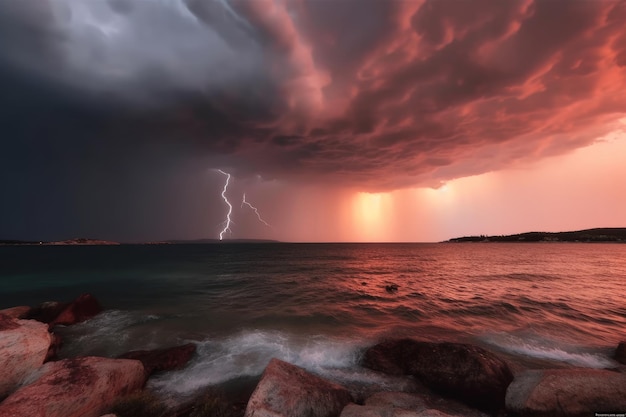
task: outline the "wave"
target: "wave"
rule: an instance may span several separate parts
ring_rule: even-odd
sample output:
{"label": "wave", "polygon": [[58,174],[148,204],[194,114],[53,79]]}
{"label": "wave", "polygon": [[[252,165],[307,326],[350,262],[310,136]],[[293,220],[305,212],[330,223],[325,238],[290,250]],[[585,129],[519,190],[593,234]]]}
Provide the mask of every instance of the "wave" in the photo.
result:
{"label": "wave", "polygon": [[190,395],[204,388],[244,378],[260,376],[271,359],[277,358],[306,369],[311,372],[332,380],[347,384],[356,384],[360,386],[381,385],[400,391],[408,389],[412,382],[404,377],[385,376],[360,367],[359,363],[363,349],[371,344],[371,341],[315,335],[304,335],[268,330],[244,330],[233,336],[220,339],[210,339],[198,342],[197,355],[188,366],[183,369],[155,376],[149,381],[149,388],[166,396],[181,396]]}
{"label": "wave", "polygon": [[504,333],[499,333],[483,336],[482,338],[485,342],[498,348],[506,352],[541,359],[549,360],[566,363],[577,366],[591,368],[608,368],[616,366],[615,362],[607,356],[589,351],[585,352],[583,347],[575,346],[568,346],[553,340],[549,340],[536,335],[526,338]]}
{"label": "wave", "polygon": [[233,336],[222,339],[199,341],[196,357],[188,367],[180,371],[170,372],[155,378],[150,382],[153,388],[181,394],[193,392],[202,387],[218,384],[242,377],[259,376],[271,358],[277,358],[308,369],[320,371],[325,368],[346,368],[354,366],[358,360],[361,346],[354,342],[320,336],[310,336],[294,335],[277,331],[252,330],[241,332]]}
{"label": "wave", "polygon": [[167,317],[143,313],[118,310],[108,310],[87,321],[66,327],[58,327],[54,330],[62,336],[64,345],[60,353],[62,357],[84,356],[91,355],[113,357],[131,350],[142,349],[156,349],[166,343],[175,343],[175,338],[169,338],[163,331],[158,331],[158,327]]}

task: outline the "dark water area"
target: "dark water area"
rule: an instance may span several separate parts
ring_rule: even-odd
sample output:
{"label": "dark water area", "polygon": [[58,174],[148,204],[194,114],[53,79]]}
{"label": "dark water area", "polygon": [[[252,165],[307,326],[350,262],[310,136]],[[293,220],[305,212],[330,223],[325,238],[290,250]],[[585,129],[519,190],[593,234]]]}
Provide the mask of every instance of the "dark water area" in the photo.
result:
{"label": "dark water area", "polygon": [[332,244],[240,243],[236,244],[86,246],[0,246],[0,308],[37,304],[47,300],[70,300],[85,292],[92,292],[106,308],[106,312],[83,324],[58,329],[65,339],[62,355],[96,355],[113,356],[135,349],[152,349],[190,341],[199,345],[196,357],[185,369],[161,375],[150,382],[152,388],[165,394],[183,395],[210,386],[258,377],[271,357],[277,357],[336,380],[364,381],[378,384],[393,383],[357,365],[363,349],[386,337],[412,337],[426,340],[476,343],[525,366],[578,366],[600,368],[615,366],[610,354],[620,340],[626,339],[626,245],[571,243],[407,244]]}

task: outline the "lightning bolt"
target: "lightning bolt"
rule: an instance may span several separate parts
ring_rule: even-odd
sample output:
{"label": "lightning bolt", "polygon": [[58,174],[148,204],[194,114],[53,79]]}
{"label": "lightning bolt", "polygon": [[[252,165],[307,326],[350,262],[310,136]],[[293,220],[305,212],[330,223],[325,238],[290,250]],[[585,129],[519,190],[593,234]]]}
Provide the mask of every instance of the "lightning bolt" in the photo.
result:
{"label": "lightning bolt", "polygon": [[232,223],[231,216],[233,207],[227,198],[225,194],[228,188],[229,183],[231,175],[219,169],[217,171],[226,176],[226,180],[221,195],[224,201],[228,207],[228,212],[226,216],[225,225],[223,229],[219,234],[219,241],[223,240],[223,235],[227,232],[232,233],[230,227],[231,221]]}
{"label": "lightning bolt", "polygon": [[246,205],[252,209],[255,213],[259,221],[266,225],[266,226],[271,227],[271,225],[266,222],[261,216],[259,213],[257,208],[249,203],[250,202],[246,201],[246,196],[244,192],[243,197],[243,198],[241,206],[243,208],[244,205]]}

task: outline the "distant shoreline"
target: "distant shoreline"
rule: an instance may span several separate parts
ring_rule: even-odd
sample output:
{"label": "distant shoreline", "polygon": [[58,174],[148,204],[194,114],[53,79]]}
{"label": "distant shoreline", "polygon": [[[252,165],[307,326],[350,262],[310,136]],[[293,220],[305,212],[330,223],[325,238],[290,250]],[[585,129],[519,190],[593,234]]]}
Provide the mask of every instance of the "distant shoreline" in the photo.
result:
{"label": "distant shoreline", "polygon": [[[439,243],[466,243],[515,242],[568,242],[591,243],[626,243],[626,228],[596,228],[577,231],[557,232],[530,232],[508,235],[478,235],[457,237]],[[224,240],[212,239],[171,240],[139,242],[122,242],[85,238],[75,238],[70,240],[52,241],[35,241],[0,239],[0,246],[103,246],[126,245],[178,245],[201,244],[232,244],[251,243],[255,244],[274,243],[310,243],[308,242],[285,242],[276,240],[258,239],[228,239]],[[435,242],[385,242],[390,244],[397,243],[437,243]],[[338,244],[344,243],[351,244],[358,242],[325,242],[329,243]],[[372,243],[384,243],[382,242],[368,242]]]}
{"label": "distant shoreline", "polygon": [[445,241],[450,243],[479,242],[571,242],[594,243],[626,243],[626,228],[596,228],[577,231],[559,232],[529,232],[518,234],[509,235],[489,236],[484,235],[476,236],[468,236],[455,238]]}
{"label": "distant shoreline", "polygon": [[230,239],[226,240],[212,239],[180,240],[173,240],[149,242],[120,242],[97,239],[81,238],[72,239],[59,241],[33,241],[11,240],[0,240],[0,246],[104,246],[127,245],[148,245],[193,244],[215,244],[220,243],[224,244],[243,243],[282,243],[274,240],[250,239]]}

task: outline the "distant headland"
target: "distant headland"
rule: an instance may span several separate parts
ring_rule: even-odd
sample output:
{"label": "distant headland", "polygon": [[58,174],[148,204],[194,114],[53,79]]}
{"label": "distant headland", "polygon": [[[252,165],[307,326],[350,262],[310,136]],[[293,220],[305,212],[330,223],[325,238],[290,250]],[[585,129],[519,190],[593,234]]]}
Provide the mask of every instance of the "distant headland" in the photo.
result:
{"label": "distant headland", "polygon": [[59,245],[57,246],[65,245],[69,245],[73,246],[80,245],[120,245],[120,243],[118,242],[96,239],[82,238],[76,238],[72,239],[57,241],[33,241],[11,240],[0,240],[0,245]]}
{"label": "distant headland", "polygon": [[151,242],[119,242],[106,240],[85,238],[76,238],[72,239],[55,241],[38,241],[16,240],[4,240],[0,239],[0,245],[37,245],[60,246],[75,246],[82,245],[86,246],[107,245],[120,245],[124,244],[147,245],[188,244],[192,244],[231,243],[278,243],[279,241],[274,240],[252,239],[229,239],[225,240],[211,239],[179,240],[171,240]]}
{"label": "distant headland", "polygon": [[559,232],[529,232],[518,234],[509,235],[491,236],[482,235],[478,236],[469,236],[454,238],[447,241],[452,243],[471,242],[613,242],[626,243],[626,228],[596,228],[577,231]]}

